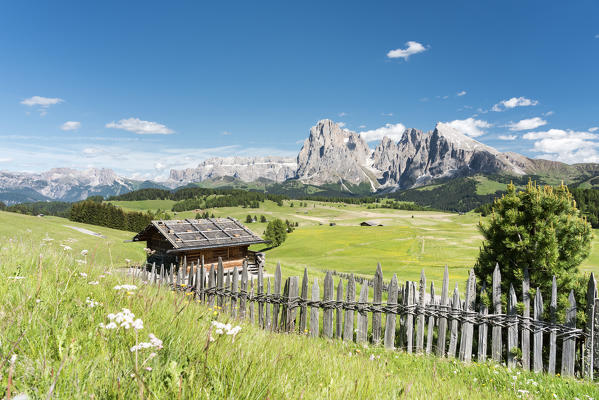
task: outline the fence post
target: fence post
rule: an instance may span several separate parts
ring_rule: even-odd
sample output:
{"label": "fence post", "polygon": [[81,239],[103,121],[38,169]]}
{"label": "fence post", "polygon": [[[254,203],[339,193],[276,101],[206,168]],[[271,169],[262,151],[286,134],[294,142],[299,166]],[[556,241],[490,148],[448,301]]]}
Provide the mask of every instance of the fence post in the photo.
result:
{"label": "fence post", "polygon": [[[240,309],[239,315],[241,319],[244,319],[246,315],[246,306],[248,294],[248,270],[247,261],[244,260],[242,267],[241,282],[241,296],[239,304]],[[203,264],[202,267],[203,270]],[[202,280],[203,282],[203,277]]]}
{"label": "fence post", "polygon": [[254,280],[252,276],[250,279],[250,287],[249,308],[249,319],[251,324],[255,324],[254,307]]}
{"label": "fence post", "polygon": [[[258,267],[257,289],[258,303],[258,324],[260,328],[265,328],[264,313],[264,290],[263,273],[263,269],[261,264]],[[273,325],[276,327],[277,321],[273,321]]]}
{"label": "fence post", "polygon": [[406,286],[405,293],[406,293],[405,300],[406,309],[407,309],[405,328],[406,342],[406,349],[407,353],[412,353],[413,339],[413,320],[414,316],[413,303],[413,295],[414,287],[413,282],[406,282]]}
{"label": "fence post", "polygon": [[334,337],[333,336],[333,309],[329,307],[331,306],[330,303],[333,299],[333,289],[333,279],[330,271],[327,271],[325,275],[324,281],[323,304],[323,336],[330,338]]}
{"label": "fence post", "polygon": [[367,334],[368,332],[368,318],[367,311],[363,310],[367,305],[368,299],[368,286],[366,282],[362,282],[361,289],[359,299],[358,309],[357,324],[357,333],[356,342],[359,343],[366,342],[368,338]]}
{"label": "fence post", "polygon": [[528,370],[530,369],[530,275],[527,267],[523,272],[522,292],[524,308],[523,313],[523,326],[521,331],[522,339],[522,365],[523,369]]}
{"label": "fence post", "polygon": [[474,306],[476,294],[476,280],[473,269],[471,269],[468,278],[466,288],[464,314],[466,317],[466,321],[462,325],[462,334],[460,344],[460,360],[469,363],[472,357],[473,330],[473,326],[472,322],[468,322],[474,311]]}
{"label": "fence post", "polygon": [[286,326],[286,330],[289,334],[294,331],[295,327],[297,312],[299,292],[299,278],[295,276],[288,278],[289,283],[288,286],[288,299],[286,315],[287,317]]}
{"label": "fence post", "polygon": [[[534,323],[533,350],[533,368],[534,372],[542,372],[543,368],[542,352],[543,344],[543,332],[541,328]],[[541,291],[538,286],[537,289],[534,300],[534,312],[533,316],[535,322],[542,322],[543,306],[543,300]]]}
{"label": "fence post", "polygon": [[[385,348],[390,349],[394,349],[395,334],[396,322],[396,312],[389,310],[386,314],[385,328],[384,343]],[[398,290],[397,283],[397,278],[396,274],[394,274],[389,285],[388,290],[388,297],[387,304],[389,309],[390,309],[397,305]]]}
{"label": "fence post", "polygon": [[[479,363],[483,363],[486,361],[487,351],[487,347],[488,327],[487,323],[481,323],[478,327],[478,355],[477,359]],[[486,285],[484,281],[483,282],[480,294],[481,301],[479,307],[479,315],[483,318],[487,316],[488,312],[488,308],[482,300],[486,293]]]}
{"label": "fence post", "polygon": [[343,341],[353,341],[354,323],[354,317],[355,293],[355,282],[354,277],[352,272],[348,281],[347,290],[347,295],[346,300],[348,307],[345,311],[344,320],[344,324]]}
{"label": "fence post", "polygon": [[[374,307],[382,305],[383,277],[382,269],[380,263],[377,263],[377,268],[373,280],[373,303]],[[372,315],[372,338],[375,345],[379,344],[381,340],[382,318],[382,313],[379,311],[374,311]]]}
{"label": "fence post", "polygon": [[[338,307],[336,309],[336,319],[335,334],[336,338],[341,338],[343,329],[343,312],[342,308]],[[342,304],[343,300],[343,282],[340,278],[337,288],[336,299],[337,305]]]}
{"label": "fence post", "polygon": [[553,276],[552,283],[552,287],[550,307],[550,316],[552,325],[550,333],[550,342],[549,357],[548,372],[551,376],[555,374],[556,364],[556,350],[557,346],[556,341],[557,333],[555,328],[557,307],[557,289],[556,278],[557,277]]}
{"label": "fence post", "polygon": [[307,268],[305,268],[303,277],[302,282],[300,298],[302,302],[300,309],[300,313],[299,328],[300,333],[303,334],[307,333],[307,307],[304,301],[308,300],[308,279]]}
{"label": "fence post", "polygon": [[595,278],[593,273],[591,273],[589,279],[587,293],[586,297],[587,303],[586,311],[587,321],[585,328],[586,337],[585,342],[583,364],[583,374],[586,379],[593,380],[594,370],[593,350],[594,348],[594,332],[595,328],[594,323],[595,315],[595,300],[597,291]]}
{"label": "fence post", "polygon": [[[445,356],[446,340],[447,322],[447,318],[443,316],[439,318],[438,334],[437,347],[437,355],[441,357]],[[449,282],[448,273],[448,268],[446,264],[445,267],[442,287],[442,291],[439,309],[441,313],[441,315],[446,315],[448,311],[448,302],[449,304],[448,289]]]}
{"label": "fence post", "polygon": [[[561,376],[574,376],[575,353],[576,349],[575,343],[576,341],[574,337],[567,336],[563,339],[562,362]],[[566,313],[566,326],[572,328],[576,328],[576,311],[577,309],[573,290],[571,290],[568,300],[570,305]]]}
{"label": "fence post", "polygon": [[273,305],[273,309],[271,329],[276,332],[277,328],[277,323],[279,314],[281,293],[281,287],[282,279],[280,262],[278,261],[275,269],[274,280],[274,285],[273,298],[276,299]]}
{"label": "fence post", "polygon": [[238,270],[236,265],[233,270],[232,276],[231,297],[230,306],[231,304],[231,314],[234,319],[237,315],[237,298],[239,293],[238,292]]}
{"label": "fence post", "polygon": [[458,321],[457,316],[461,308],[461,303],[458,288],[458,284],[456,283],[454,290],[452,302],[452,313],[451,320],[450,337],[450,341],[448,353],[448,357],[455,357],[456,353],[457,342],[458,334]]}
{"label": "fence post", "polygon": [[[316,305],[312,305],[310,312],[310,335],[313,337],[319,337],[319,309]],[[317,278],[314,278],[314,283],[312,287],[312,293],[311,300],[318,303],[320,294]]]}
{"label": "fence post", "polygon": [[[498,263],[495,268],[493,273],[492,290],[494,313],[499,319],[502,312],[501,297],[501,276]],[[501,362],[502,345],[502,341],[501,332],[502,330],[500,325],[494,324],[492,330],[492,358],[497,362]]]}
{"label": "fence post", "polygon": [[[270,330],[274,329],[273,328],[271,324],[271,305],[272,304],[267,301],[266,300],[265,307],[265,329]],[[267,277],[267,282],[266,299],[272,299],[271,292],[271,286],[270,277]]]}
{"label": "fence post", "polygon": [[224,268],[221,257],[218,258],[217,281],[217,290],[218,294],[217,301],[217,306],[219,307],[219,311],[223,306],[223,303],[224,299],[223,294],[222,296],[224,285]]}
{"label": "fence post", "polygon": [[[426,354],[431,354],[432,350],[433,336],[435,322],[435,318],[432,314],[428,318],[428,328],[426,346]],[[435,304],[436,304],[435,295],[434,284],[435,283],[431,282],[430,291],[430,304],[432,309],[434,310],[436,309]]]}
{"label": "fence post", "polygon": [[418,314],[417,321],[416,348],[416,352],[423,352],[424,340],[425,316],[424,314],[425,308],[426,299],[425,301],[426,278],[424,273],[424,269],[422,269],[420,278],[419,287],[419,293],[417,311]]}
{"label": "fence post", "polygon": [[512,284],[510,285],[507,308],[508,319],[507,356],[507,363],[508,367],[514,367],[516,362],[514,352],[518,345],[518,333],[517,312],[516,308],[517,302],[515,291]]}
{"label": "fence post", "polygon": [[289,286],[290,282],[289,278],[287,278],[284,285],[283,294],[281,300],[281,305],[280,309],[281,313],[278,327],[273,327],[274,330],[277,330],[282,332],[286,332],[287,322],[288,305],[289,293]]}

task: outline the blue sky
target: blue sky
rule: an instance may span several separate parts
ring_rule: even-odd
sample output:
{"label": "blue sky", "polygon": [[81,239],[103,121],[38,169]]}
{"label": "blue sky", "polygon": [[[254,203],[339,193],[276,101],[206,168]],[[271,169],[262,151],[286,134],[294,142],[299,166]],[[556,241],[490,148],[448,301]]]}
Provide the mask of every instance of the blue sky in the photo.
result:
{"label": "blue sky", "polygon": [[570,162],[599,161],[599,106],[599,2],[585,0],[573,2],[544,1],[332,2],[149,2],[0,2],[0,171],[40,171],[55,167],[109,167],[124,175],[142,178],[165,177],[170,168],[193,167],[206,157],[224,155],[296,155],[311,126],[324,117],[333,119],[368,138],[372,147],[384,133],[398,138],[404,126],[430,131],[438,121],[446,122],[481,141],[502,150]]}

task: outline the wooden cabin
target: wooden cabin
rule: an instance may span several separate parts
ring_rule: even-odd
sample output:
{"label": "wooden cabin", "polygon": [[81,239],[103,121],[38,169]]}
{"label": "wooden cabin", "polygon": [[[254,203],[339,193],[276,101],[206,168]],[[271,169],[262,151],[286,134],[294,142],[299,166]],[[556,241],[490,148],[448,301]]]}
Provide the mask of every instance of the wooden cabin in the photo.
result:
{"label": "wooden cabin", "polygon": [[208,219],[161,220],[152,221],[146,228],[134,237],[132,241],[146,241],[149,252],[147,262],[159,265],[163,264],[168,268],[172,263],[176,266],[183,265],[185,261],[189,267],[193,263],[197,266],[203,258],[205,267],[209,270],[212,264],[216,265],[221,257],[225,269],[240,268],[246,260],[250,269],[255,269],[259,263],[263,263],[263,254],[250,251],[248,246],[267,242],[258,236],[234,218],[210,218]]}
{"label": "wooden cabin", "polygon": [[359,224],[362,226],[382,226],[384,225],[376,221],[364,221]]}

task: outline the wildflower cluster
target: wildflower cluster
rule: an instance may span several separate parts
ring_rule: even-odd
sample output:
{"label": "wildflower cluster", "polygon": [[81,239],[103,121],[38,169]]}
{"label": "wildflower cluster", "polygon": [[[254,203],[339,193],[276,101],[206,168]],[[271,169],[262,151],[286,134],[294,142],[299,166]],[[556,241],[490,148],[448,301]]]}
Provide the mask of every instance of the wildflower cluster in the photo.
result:
{"label": "wildflower cluster", "polygon": [[154,334],[151,333],[147,336],[149,336],[149,342],[142,342],[137,344],[130,349],[131,352],[135,352],[139,350],[151,348],[155,348],[155,349],[159,350],[163,348],[163,344],[162,340],[158,339]]}
{"label": "wildflower cluster", "polygon": [[131,327],[137,330],[143,329],[143,321],[140,319],[135,319],[135,315],[128,309],[124,308],[122,311],[116,314],[111,313],[106,316],[111,321],[107,324],[100,323],[99,327],[106,329],[117,329],[119,326],[125,329],[130,329]]}
{"label": "wildflower cluster", "polygon": [[135,285],[128,284],[124,284],[122,285],[118,285],[113,288],[116,290],[121,290],[132,291],[137,289],[137,286]]}
{"label": "wildflower cluster", "polygon": [[[212,324],[215,328],[214,334],[220,335],[224,334],[232,336],[234,342],[234,340],[235,336],[240,332],[242,328],[240,326],[236,326],[234,327],[230,324],[224,324],[218,321],[212,321]],[[211,336],[211,341],[215,341],[215,338]]]}
{"label": "wildflower cluster", "polygon": [[94,299],[90,299],[88,296],[86,299],[86,302],[90,308],[93,308],[99,305],[99,302],[95,301]]}

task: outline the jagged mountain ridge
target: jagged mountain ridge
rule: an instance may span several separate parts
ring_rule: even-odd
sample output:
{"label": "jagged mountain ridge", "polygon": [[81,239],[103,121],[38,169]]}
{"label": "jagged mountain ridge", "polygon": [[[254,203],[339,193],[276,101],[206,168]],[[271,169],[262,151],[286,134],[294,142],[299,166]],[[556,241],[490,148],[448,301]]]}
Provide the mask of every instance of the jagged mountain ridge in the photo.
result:
{"label": "jagged mountain ridge", "polygon": [[415,129],[406,129],[398,142],[386,137],[372,150],[363,138],[329,120],[321,120],[312,128],[296,159],[279,157],[232,157],[207,159],[194,168],[170,171],[170,179],[164,182],[139,181],[119,176],[109,169],[96,169],[78,170],[67,168],[55,168],[42,173],[0,172],[0,201],[10,204],[22,202],[59,200],[64,201],[78,201],[93,195],[111,196],[142,188],[172,188],[199,183],[230,186],[235,184],[220,181],[230,179],[237,182],[258,182],[266,191],[270,183],[294,182],[321,187],[326,184],[329,193],[335,185],[340,191],[351,192],[357,188],[363,193],[369,186],[371,192],[400,190],[421,186],[438,179],[468,176],[478,174],[543,175],[575,182],[599,175],[599,164],[578,164],[570,165],[558,162],[531,158],[512,152],[502,153],[469,137],[442,123],[438,123],[432,131],[426,132]]}

